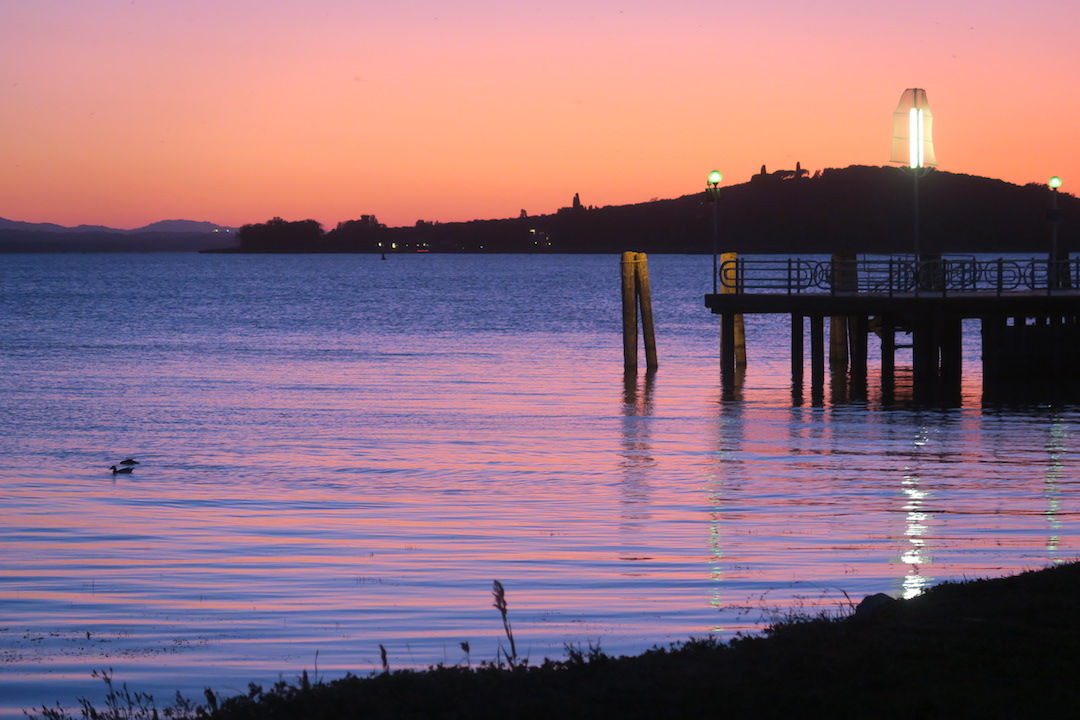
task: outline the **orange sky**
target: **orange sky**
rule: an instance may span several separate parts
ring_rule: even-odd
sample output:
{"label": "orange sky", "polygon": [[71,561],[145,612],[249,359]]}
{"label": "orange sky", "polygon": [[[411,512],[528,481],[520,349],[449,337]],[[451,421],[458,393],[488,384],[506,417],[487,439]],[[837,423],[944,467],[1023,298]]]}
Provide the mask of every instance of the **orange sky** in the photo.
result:
{"label": "orange sky", "polygon": [[350,0],[187,0],[17,0],[0,4],[0,217],[28,221],[137,227],[161,219],[181,218],[237,225],[273,218],[320,220],[326,228],[369,213],[390,225],[549,213],[579,197],[585,205],[623,204],[686,194],[703,188],[708,170],[721,169],[725,184],[743,183],[762,166],[817,168],[888,164],[893,112],[905,87],[925,87],[934,117],[935,148],[941,169],[1027,183],[1061,175],[1065,191],[1080,191],[1080,95],[1074,75],[1080,64],[1080,4],[1067,0],[870,3],[853,0],[732,2],[615,0],[552,1],[527,5],[486,0],[397,0],[376,8]]}

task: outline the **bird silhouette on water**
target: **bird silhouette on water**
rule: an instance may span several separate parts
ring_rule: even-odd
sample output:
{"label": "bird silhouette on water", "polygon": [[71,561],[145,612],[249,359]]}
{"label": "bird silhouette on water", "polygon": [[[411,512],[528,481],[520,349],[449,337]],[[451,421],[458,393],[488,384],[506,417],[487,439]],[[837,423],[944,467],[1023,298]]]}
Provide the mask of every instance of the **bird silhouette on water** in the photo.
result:
{"label": "bird silhouette on water", "polygon": [[117,474],[131,474],[135,468],[129,466],[127,467],[119,468],[115,465],[111,465],[110,469],[114,475]]}

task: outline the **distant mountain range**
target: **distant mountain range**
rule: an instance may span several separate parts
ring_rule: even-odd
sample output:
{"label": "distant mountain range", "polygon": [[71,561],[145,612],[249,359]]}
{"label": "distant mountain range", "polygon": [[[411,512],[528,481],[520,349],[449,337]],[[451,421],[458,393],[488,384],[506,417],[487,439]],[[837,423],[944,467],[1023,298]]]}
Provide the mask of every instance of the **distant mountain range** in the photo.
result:
{"label": "distant mountain range", "polygon": [[81,225],[73,227],[67,227],[52,223],[33,223],[17,221],[0,218],[0,230],[14,230],[57,233],[108,233],[127,234],[150,233],[197,233],[234,232],[236,228],[231,228],[208,222],[185,220],[165,220],[156,222],[140,228],[127,230],[95,225]]}
{"label": "distant mountain range", "polygon": [[83,225],[68,227],[52,223],[31,223],[0,218],[0,252],[191,252],[224,248],[235,246],[236,229],[201,221],[181,220],[163,220],[140,228],[127,230],[94,225]]}

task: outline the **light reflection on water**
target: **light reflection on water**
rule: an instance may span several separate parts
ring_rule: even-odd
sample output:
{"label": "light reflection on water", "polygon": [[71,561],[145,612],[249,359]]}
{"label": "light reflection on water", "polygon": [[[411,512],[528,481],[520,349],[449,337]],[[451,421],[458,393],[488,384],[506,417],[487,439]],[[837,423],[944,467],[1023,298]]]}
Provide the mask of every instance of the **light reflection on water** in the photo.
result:
{"label": "light reflection on water", "polygon": [[[650,257],[662,368],[655,376],[623,376],[618,321],[618,258],[598,257],[313,257],[124,257],[125,283],[100,283],[114,272],[118,256],[14,257],[0,277],[0,337],[4,338],[0,415],[4,420],[0,526],[0,713],[99,690],[90,670],[111,667],[132,686],[167,698],[178,688],[196,697],[207,684],[233,693],[317,666],[326,677],[378,667],[380,642],[394,667],[466,662],[459,643],[469,641],[472,662],[494,659],[503,628],[490,596],[492,578],[504,583],[518,646],[534,660],[563,655],[563,644],[596,642],[616,655],[705,634],[746,631],[791,611],[838,611],[870,592],[909,596],[941,580],[1004,574],[1077,557],[1076,408],[983,409],[979,398],[977,332],[968,332],[961,408],[914,408],[902,351],[895,405],[885,403],[872,372],[865,401],[793,402],[784,318],[747,318],[750,364],[737,401],[723,399],[719,381],[716,323],[700,302],[709,281],[709,258]],[[143,462],[131,476],[111,476],[105,468],[132,453]]]}

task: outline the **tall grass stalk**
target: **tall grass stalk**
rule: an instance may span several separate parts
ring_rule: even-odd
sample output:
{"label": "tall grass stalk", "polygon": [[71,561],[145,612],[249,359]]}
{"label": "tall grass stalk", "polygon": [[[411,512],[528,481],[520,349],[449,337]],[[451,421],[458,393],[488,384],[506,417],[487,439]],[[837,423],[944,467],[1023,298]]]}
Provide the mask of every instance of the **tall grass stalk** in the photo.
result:
{"label": "tall grass stalk", "polygon": [[500,611],[505,633],[510,645],[510,651],[509,655],[504,648],[503,653],[508,663],[511,667],[515,666],[517,659],[516,647],[511,627],[508,618],[504,587],[498,580],[494,580],[492,593],[495,598],[494,607]]}

